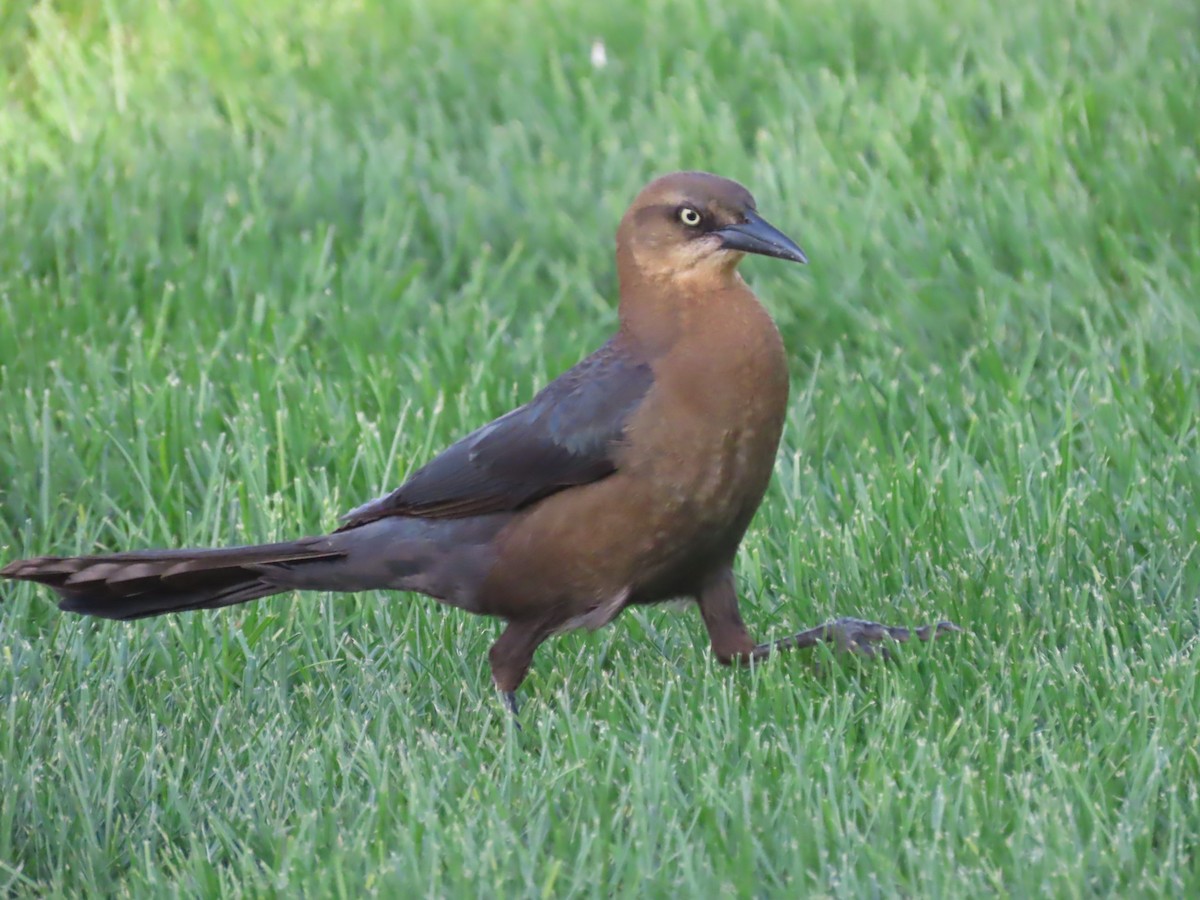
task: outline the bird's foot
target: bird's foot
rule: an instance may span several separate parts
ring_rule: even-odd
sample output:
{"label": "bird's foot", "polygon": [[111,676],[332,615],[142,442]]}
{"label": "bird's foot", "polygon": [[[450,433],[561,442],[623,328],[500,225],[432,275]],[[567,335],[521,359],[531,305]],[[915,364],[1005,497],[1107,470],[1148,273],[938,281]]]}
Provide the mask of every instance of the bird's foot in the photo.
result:
{"label": "bird's foot", "polygon": [[963,631],[960,627],[947,621],[912,629],[901,626],[891,626],[876,622],[844,617],[820,627],[825,631],[823,639],[834,643],[839,651],[858,654],[870,658],[880,655],[887,659],[891,654],[886,642],[904,643],[915,637],[922,641],[933,641],[938,635]]}
{"label": "bird's foot", "polygon": [[745,661],[760,660],[774,653],[815,646],[822,641],[832,642],[838,651],[858,654],[869,658],[880,654],[886,659],[890,654],[886,642],[892,641],[900,643],[906,642],[914,636],[923,641],[932,640],[941,634],[963,631],[957,625],[945,621],[912,630],[901,626],[889,626],[876,622],[850,618],[840,618],[831,622],[768,643],[757,645]]}

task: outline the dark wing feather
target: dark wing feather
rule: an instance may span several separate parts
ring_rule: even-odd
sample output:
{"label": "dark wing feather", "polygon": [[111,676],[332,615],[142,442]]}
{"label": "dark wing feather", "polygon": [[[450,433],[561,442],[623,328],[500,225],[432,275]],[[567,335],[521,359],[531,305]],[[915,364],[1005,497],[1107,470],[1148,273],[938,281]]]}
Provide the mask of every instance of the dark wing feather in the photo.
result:
{"label": "dark wing feather", "polygon": [[516,510],[560,490],[602,479],[615,471],[614,449],[622,438],[628,418],[649,390],[653,378],[649,365],[632,358],[612,340],[545,387],[534,399],[456,442],[414,474],[399,489],[355,509],[343,518],[342,531],[390,516],[456,518]]}

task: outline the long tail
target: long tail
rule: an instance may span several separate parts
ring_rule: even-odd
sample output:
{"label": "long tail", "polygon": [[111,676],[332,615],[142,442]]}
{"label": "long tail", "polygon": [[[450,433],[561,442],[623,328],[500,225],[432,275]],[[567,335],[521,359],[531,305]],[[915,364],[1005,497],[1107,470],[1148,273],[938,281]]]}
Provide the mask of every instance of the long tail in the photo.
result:
{"label": "long tail", "polygon": [[282,543],[213,549],[152,550],[83,557],[41,557],[16,561],[0,570],[0,577],[50,585],[60,596],[59,607],[66,611],[113,619],[132,619],[191,610],[219,608],[293,590],[350,592],[379,589],[420,592],[472,612],[482,612],[479,593],[495,558],[492,538],[512,516],[504,514],[457,519],[384,518],[349,530]]}
{"label": "long tail", "polygon": [[217,549],[157,550],[79,557],[40,557],[16,561],[0,570],[1,577],[50,585],[60,596],[59,607],[66,611],[112,619],[133,619],[190,610],[226,607],[294,589],[288,578],[274,577],[320,561],[340,560],[347,553],[324,536],[274,544]]}

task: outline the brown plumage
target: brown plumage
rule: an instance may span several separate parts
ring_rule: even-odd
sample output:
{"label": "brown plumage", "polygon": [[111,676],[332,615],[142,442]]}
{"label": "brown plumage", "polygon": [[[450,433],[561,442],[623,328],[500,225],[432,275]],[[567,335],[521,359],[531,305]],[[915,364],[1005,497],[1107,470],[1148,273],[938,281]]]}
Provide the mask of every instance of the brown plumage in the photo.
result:
{"label": "brown plumage", "polygon": [[[471,612],[503,618],[509,625],[489,652],[494,680],[515,710],[515,692],[528,670],[535,648],[551,634],[579,627],[603,627],[628,606],[683,597],[696,601],[720,661],[744,662],[825,639],[869,653],[874,641],[909,638],[909,631],[846,618],[766,645],[755,644],[740,619],[732,571],[736,551],[767,487],[783,427],[788,397],[787,357],[774,322],[735,270],[746,252],[805,263],[800,247],[759,217],[752,197],[740,184],[694,171],[659,177],[638,195],[617,229],[620,329],[605,345],[547,386],[533,400],[453,444],[392,493],[353,510],[335,533],[272,545],[208,550],[147,551],[88,557],[45,557],[15,562],[0,571],[3,577],[41,582],[57,590],[63,610],[122,619],[230,605],[295,589],[350,591],[381,589],[417,591]],[[941,623],[915,632],[924,640],[955,627]]]}

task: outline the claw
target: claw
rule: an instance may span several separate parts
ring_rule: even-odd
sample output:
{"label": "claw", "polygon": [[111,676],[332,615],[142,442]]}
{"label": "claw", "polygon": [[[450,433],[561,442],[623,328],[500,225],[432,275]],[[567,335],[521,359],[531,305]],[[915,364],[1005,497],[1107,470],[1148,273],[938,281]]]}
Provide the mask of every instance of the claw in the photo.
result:
{"label": "claw", "polygon": [[923,641],[929,641],[934,639],[939,635],[949,633],[964,632],[964,629],[949,621],[941,621],[933,625],[927,625],[917,629],[916,633],[919,639]]}

